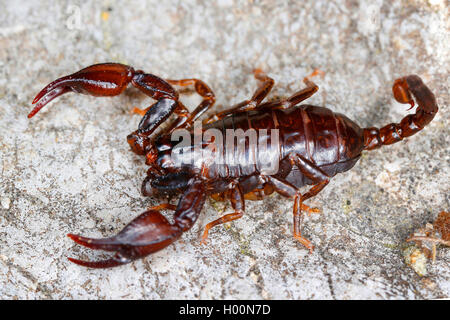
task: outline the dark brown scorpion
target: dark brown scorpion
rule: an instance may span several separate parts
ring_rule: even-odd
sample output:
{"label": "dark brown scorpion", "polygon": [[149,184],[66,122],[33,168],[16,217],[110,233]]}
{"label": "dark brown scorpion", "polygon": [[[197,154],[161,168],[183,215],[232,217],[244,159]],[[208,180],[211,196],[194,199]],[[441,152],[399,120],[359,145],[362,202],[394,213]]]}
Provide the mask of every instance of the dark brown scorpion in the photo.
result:
{"label": "dark brown scorpion", "polygon": [[[394,98],[401,103],[408,103],[414,108],[413,96],[418,105],[416,113],[405,116],[400,123],[391,123],[379,129],[374,127],[363,129],[347,117],[323,107],[299,104],[319,90],[309,77],[304,79],[306,87],[287,98],[269,102],[262,102],[274,85],[274,81],[259,69],[254,71],[255,78],[262,83],[250,99],[242,102],[227,110],[216,114],[203,121],[200,133],[206,133],[209,129],[223,136],[230,130],[248,132],[252,129],[257,133],[252,143],[250,134],[240,138],[240,149],[216,139],[217,135],[211,136],[209,140],[203,139],[200,144],[188,144],[179,149],[178,161],[174,161],[173,152],[180,141],[173,141],[173,134],[182,129],[195,138],[195,121],[215,103],[215,97],[209,86],[199,79],[166,80],[122,64],[105,63],[90,66],[70,75],[58,79],[46,86],[34,99],[35,107],[28,116],[30,118],[53,99],[70,91],[97,96],[113,96],[121,94],[130,83],[148,96],[156,100],[148,109],[139,111],[143,116],[137,129],[126,138],[134,152],[145,157],[150,168],[142,186],[143,196],[163,194],[182,194],[177,206],[167,203],[148,209],[130,223],[116,236],[102,239],[93,239],[71,234],[67,235],[77,243],[89,248],[116,252],[112,258],[97,262],[88,262],[70,258],[73,263],[92,268],[104,268],[118,266],[146,256],[168,246],[194,225],[208,196],[221,200],[230,200],[233,212],[207,224],[203,236],[203,242],[207,238],[209,230],[213,227],[242,217],[245,211],[245,200],[258,200],[274,192],[293,199],[293,237],[311,251],[315,247],[301,235],[302,211],[314,212],[319,210],[310,208],[302,202],[319,193],[337,173],[345,172],[353,167],[360,157],[363,150],[370,150],[395,143],[420,131],[433,119],[438,110],[435,96],[416,74],[395,80],[393,87]],[[193,86],[203,100],[191,113],[179,100],[179,93],[171,86]],[[155,138],[149,136],[174,113],[176,118]],[[174,211],[173,223],[169,222],[160,212],[163,208]],[[301,193],[299,188],[306,185],[312,185],[307,192]],[[275,164],[276,171],[267,170],[267,164]],[[223,162],[214,161],[219,154],[224,155]],[[207,151],[198,156],[198,150]],[[271,135],[275,129],[278,135]]]}

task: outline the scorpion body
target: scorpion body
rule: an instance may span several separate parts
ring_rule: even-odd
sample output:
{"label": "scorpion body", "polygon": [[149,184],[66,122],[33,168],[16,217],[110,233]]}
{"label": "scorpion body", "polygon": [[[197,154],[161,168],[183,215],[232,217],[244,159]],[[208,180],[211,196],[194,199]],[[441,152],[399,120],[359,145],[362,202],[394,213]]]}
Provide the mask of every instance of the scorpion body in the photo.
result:
{"label": "scorpion body", "polygon": [[[183,168],[183,172],[201,172],[213,186],[209,188],[213,195],[227,191],[229,183],[233,180],[237,180],[246,199],[256,198],[261,199],[275,190],[261,177],[267,163],[279,163],[280,170],[273,176],[284,179],[289,176],[288,181],[298,187],[313,184],[313,181],[299,171],[292,172],[296,167],[292,165],[290,155],[295,154],[302,155],[303,161],[314,165],[328,177],[332,177],[338,173],[346,171],[353,167],[359,158],[364,147],[364,142],[361,129],[352,121],[343,115],[334,113],[326,108],[309,105],[304,105],[300,108],[276,109],[277,105],[267,102],[267,109],[263,104],[256,110],[236,112],[229,115],[204,127],[204,131],[214,129],[223,137],[227,136],[227,130],[234,130],[238,128],[245,132],[250,129],[254,129],[258,134],[253,147],[247,139],[241,141],[243,148],[238,153],[235,144],[226,145],[225,141],[221,141],[221,147],[208,157],[198,157],[199,161],[188,161],[195,157],[195,145],[189,145],[188,150],[184,149],[183,156],[188,159],[180,162],[189,164]],[[156,142],[157,154],[152,167],[170,168],[172,159],[172,153],[178,142],[172,140],[171,134],[158,137]],[[143,194],[149,196],[153,194],[151,190],[151,179],[147,178],[143,186]],[[274,129],[279,130],[279,143],[274,146],[271,142],[273,138],[269,132]],[[216,156],[215,152],[223,153],[225,159],[231,159],[222,164],[218,164],[214,160]],[[269,144],[267,149],[254,147]],[[256,192],[264,190],[264,193],[257,196]],[[206,149],[210,145],[204,144],[202,148]],[[190,141],[194,140],[193,132]],[[260,129],[265,129],[262,135]]]}
{"label": "scorpion body", "polygon": [[[241,218],[245,211],[245,200],[259,200],[274,192],[294,200],[293,217],[293,237],[312,252],[314,245],[301,235],[303,212],[315,212],[319,210],[305,206],[304,201],[318,194],[337,173],[345,172],[354,166],[364,150],[370,150],[399,141],[423,129],[434,117],[438,109],[435,97],[418,76],[412,74],[394,81],[393,92],[396,101],[414,106],[413,96],[418,104],[416,112],[403,118],[400,123],[392,123],[382,128],[362,128],[345,116],[323,107],[299,104],[319,90],[309,77],[304,79],[306,87],[288,98],[269,102],[262,102],[274,85],[274,81],[259,69],[253,72],[261,84],[250,99],[242,102],[227,110],[213,115],[203,121],[202,134],[214,131],[217,135],[199,144],[182,145],[176,162],[173,155],[179,143],[172,138],[174,134],[183,129],[188,132],[188,136],[195,141],[196,130],[194,122],[215,103],[214,93],[203,81],[196,79],[166,80],[122,64],[105,63],[88,67],[68,76],[56,80],[43,89],[32,102],[37,104],[30,114],[30,118],[49,102],[60,95],[70,91],[98,96],[112,96],[120,94],[129,83],[158,101],[144,111],[138,111],[143,117],[137,129],[126,138],[135,153],[145,156],[149,169],[142,185],[142,193],[146,196],[165,194],[182,194],[177,206],[167,203],[150,208],[132,221],[116,236],[103,239],[93,239],[71,234],[67,235],[74,241],[89,248],[116,252],[113,257],[103,261],[91,262],[68,258],[74,263],[93,268],[114,267],[143,257],[166,247],[177,239],[194,225],[208,196],[221,200],[229,200],[234,211],[207,224],[203,233],[202,242],[207,239],[209,230],[214,226]],[[204,99],[192,113],[179,101],[179,94],[171,85],[184,86],[194,85],[196,92]],[[217,136],[226,136],[229,130],[247,132],[252,129],[257,133],[253,142],[245,135],[240,137],[240,149],[223,141],[217,140]],[[155,138],[151,137],[152,133],[173,114],[177,115],[176,119]],[[159,212],[164,209],[175,211],[172,224]],[[276,171],[268,171],[267,164],[276,164]],[[311,186],[307,192],[301,193],[299,188],[307,185]],[[276,141],[272,135],[275,129],[278,134]],[[223,162],[217,162],[218,156],[222,156]],[[200,148],[202,156],[197,156]]]}

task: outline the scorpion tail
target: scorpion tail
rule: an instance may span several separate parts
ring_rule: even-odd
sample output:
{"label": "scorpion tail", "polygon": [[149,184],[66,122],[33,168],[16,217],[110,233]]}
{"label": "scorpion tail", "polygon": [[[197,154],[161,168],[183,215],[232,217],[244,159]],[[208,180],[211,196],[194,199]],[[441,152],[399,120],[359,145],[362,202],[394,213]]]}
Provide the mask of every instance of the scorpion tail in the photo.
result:
{"label": "scorpion tail", "polygon": [[368,128],[364,128],[364,150],[370,150],[375,149],[385,145],[393,144],[406,138],[413,135],[424,128],[427,124],[431,122],[438,111],[438,106],[434,95],[427,86],[423,83],[421,78],[416,75],[410,75],[405,77],[395,80],[393,87],[393,94],[395,99],[401,103],[410,104],[412,109],[414,106],[414,100],[411,98],[414,97],[418,105],[416,113],[408,115],[402,119],[400,123],[391,123],[379,129],[374,127]]}
{"label": "scorpion tail", "polygon": [[148,210],[143,213],[126,226],[122,231],[115,236],[103,239],[93,239],[71,234],[67,235],[75,242],[91,249],[116,252],[112,258],[102,261],[92,262],[69,258],[70,261],[79,265],[92,268],[104,268],[113,267],[128,263],[132,261],[165,248],[181,236],[183,230],[179,227],[170,223],[159,211],[153,210]]}

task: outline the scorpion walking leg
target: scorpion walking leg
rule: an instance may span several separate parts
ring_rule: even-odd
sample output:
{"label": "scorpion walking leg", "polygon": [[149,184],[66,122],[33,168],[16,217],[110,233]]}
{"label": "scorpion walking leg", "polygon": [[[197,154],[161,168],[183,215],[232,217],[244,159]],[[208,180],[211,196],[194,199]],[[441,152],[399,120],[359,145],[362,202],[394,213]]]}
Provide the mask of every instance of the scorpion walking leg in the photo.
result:
{"label": "scorpion walking leg", "polygon": [[282,108],[287,109],[285,108],[290,108],[300,103],[313,95],[318,91],[319,87],[313,82],[309,80],[311,77],[315,76],[320,73],[322,72],[318,70],[315,70],[312,74],[307,77],[304,78],[303,81],[307,86],[307,87],[295,93],[290,97],[284,100],[280,103],[282,107]]}
{"label": "scorpion walking leg", "polygon": [[28,118],[33,117],[41,109],[51,101],[61,95],[69,92],[73,92],[97,96],[113,96],[118,95],[124,91],[135,75],[135,71],[132,67],[115,63],[105,63],[90,66],[70,75],[62,77],[54,81],[49,84],[37,94],[32,103],[36,104],[33,110],[28,114]]}
{"label": "scorpion walking leg", "polygon": [[182,86],[186,86],[193,85],[196,91],[203,99],[202,101],[196,108],[192,113],[188,113],[186,116],[180,117],[173,123],[169,127],[166,131],[170,133],[172,131],[179,128],[187,128],[191,127],[193,122],[214,105],[215,101],[215,96],[213,92],[207,84],[201,80],[197,79],[182,79],[180,80],[167,80],[167,82],[173,85]]}
{"label": "scorpion walking leg", "polygon": [[[274,84],[274,80],[266,75],[265,73],[258,69],[254,70],[255,78],[263,82],[250,100],[243,101],[230,109],[224,111],[216,114],[205,120],[205,123],[210,123],[221,119],[229,114],[240,111],[247,111],[256,109],[271,90]],[[264,107],[269,108],[275,108],[277,109],[282,108],[284,109],[292,107],[298,104],[304,100],[310,97],[320,89],[316,84],[309,80],[310,78],[319,74],[323,74],[323,72],[319,70],[315,70],[312,74],[304,78],[303,80],[307,87],[295,93],[290,97],[284,100],[280,100],[274,101],[268,104],[264,104]]]}
{"label": "scorpion walking leg", "polygon": [[[67,235],[73,240],[79,244],[95,250],[102,250],[116,252],[113,257],[104,261],[92,262],[69,258],[71,262],[84,266],[94,268],[105,268],[118,266],[146,256],[164,248],[179,238],[183,233],[191,228],[197,219],[200,213],[206,198],[205,190],[202,180],[194,178],[182,196],[176,208],[174,216],[174,222],[170,223],[158,210],[147,210],[130,223],[120,232],[115,236],[103,239],[93,239],[71,234]],[[164,209],[171,209],[171,206],[162,205]]]}
{"label": "scorpion walking leg", "polygon": [[274,84],[274,80],[268,76],[260,69],[255,69],[253,72],[256,79],[262,82],[255,92],[250,100],[246,100],[240,103],[229,109],[211,116],[204,121],[206,123],[210,123],[221,119],[227,115],[235,112],[252,110],[256,108],[261,104],[264,99],[270,92]]}
{"label": "scorpion walking leg", "polygon": [[175,211],[177,206],[169,203],[164,203],[162,204],[151,207],[150,207],[146,210],[153,210],[157,211],[164,210],[168,210]]}
{"label": "scorpion walking leg", "polygon": [[215,226],[238,219],[242,217],[245,211],[245,202],[243,193],[240,185],[237,183],[232,187],[231,192],[230,199],[234,213],[227,214],[218,219],[211,222],[206,225],[202,237],[201,244],[205,244],[210,229]]}

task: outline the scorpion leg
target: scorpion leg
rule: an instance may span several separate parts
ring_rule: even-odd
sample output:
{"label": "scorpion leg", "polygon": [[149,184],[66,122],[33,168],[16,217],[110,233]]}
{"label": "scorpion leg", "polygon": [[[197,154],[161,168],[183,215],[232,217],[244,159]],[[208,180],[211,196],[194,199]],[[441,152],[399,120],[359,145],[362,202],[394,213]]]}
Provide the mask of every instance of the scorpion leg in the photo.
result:
{"label": "scorpion leg", "polygon": [[166,99],[178,100],[177,92],[172,88],[170,84],[158,77],[150,74],[145,74],[140,70],[135,70],[131,67],[126,65],[115,63],[103,63],[90,66],[70,75],[62,77],[52,82],[39,92],[32,102],[36,105],[28,116],[30,118],[51,101],[62,94],[69,92],[73,92],[96,96],[115,96],[121,94],[130,83],[150,97],[157,100]]}
{"label": "scorpion leg", "polygon": [[232,207],[234,211],[233,213],[227,214],[211,222],[206,225],[202,237],[201,243],[205,245],[208,235],[209,231],[212,227],[238,219],[242,217],[245,211],[245,204],[244,195],[240,186],[238,183],[233,183],[231,190],[230,199]]}
{"label": "scorpion leg", "polygon": [[268,103],[261,104],[263,100],[271,90],[274,84],[274,80],[266,75],[265,73],[258,69],[254,70],[255,78],[263,82],[250,100],[243,101],[230,109],[224,111],[213,115],[204,121],[206,123],[210,123],[219,120],[228,115],[235,112],[254,110],[260,105],[266,108],[285,109],[292,107],[298,104],[311,96],[319,90],[318,86],[310,80],[310,78],[320,74],[321,75],[325,74],[321,71],[316,69],[313,73],[303,79],[303,81],[307,86],[307,87],[295,93],[290,97],[281,101],[279,100]]}
{"label": "scorpion leg", "polygon": [[160,124],[169,118],[169,117],[176,109],[179,105],[178,101],[173,99],[163,98],[150,107],[138,125],[138,129],[127,136],[127,140],[133,152],[139,155],[145,155],[149,152],[152,145],[150,137],[149,137]]}
{"label": "scorpion leg", "polygon": [[41,109],[51,101],[57,97],[68,92],[74,92],[96,96],[113,96],[118,95],[124,91],[127,86],[132,80],[136,72],[132,67],[116,63],[104,63],[90,66],[83,69],[73,74],[59,78],[48,85],[37,94],[32,103],[36,105],[33,110],[29,113],[28,118],[32,117]]}
{"label": "scorpion leg", "polygon": [[261,104],[265,97],[269,94],[272,89],[274,85],[274,80],[268,76],[260,69],[255,69],[253,72],[256,79],[262,82],[255,92],[250,100],[246,100],[242,102],[227,110],[218,113],[211,116],[204,121],[206,123],[211,123],[221,119],[227,115],[236,112],[253,110],[257,108]]}
{"label": "scorpion leg", "polygon": [[269,176],[268,178],[270,182],[278,193],[285,197],[294,198],[293,219],[294,228],[293,229],[293,234],[294,238],[307,248],[311,252],[313,251],[314,247],[310,241],[301,235],[301,227],[303,219],[302,208],[302,201],[303,203],[302,195],[298,188],[284,179],[278,178],[273,176]]}
{"label": "scorpion leg", "polygon": [[[191,228],[197,219],[201,211],[206,198],[205,190],[203,181],[193,178],[188,187],[182,196],[175,210],[174,218],[174,222],[170,223],[158,210],[147,210],[131,222],[120,232],[115,236],[109,238],[99,239],[94,239],[71,234],[67,234],[72,240],[79,244],[95,250],[101,250],[115,252],[113,257],[104,261],[92,262],[69,258],[71,262],[84,266],[94,268],[105,268],[118,266],[146,256],[164,248],[179,238],[183,233]],[[172,209],[171,205],[162,205],[159,209]]]}

